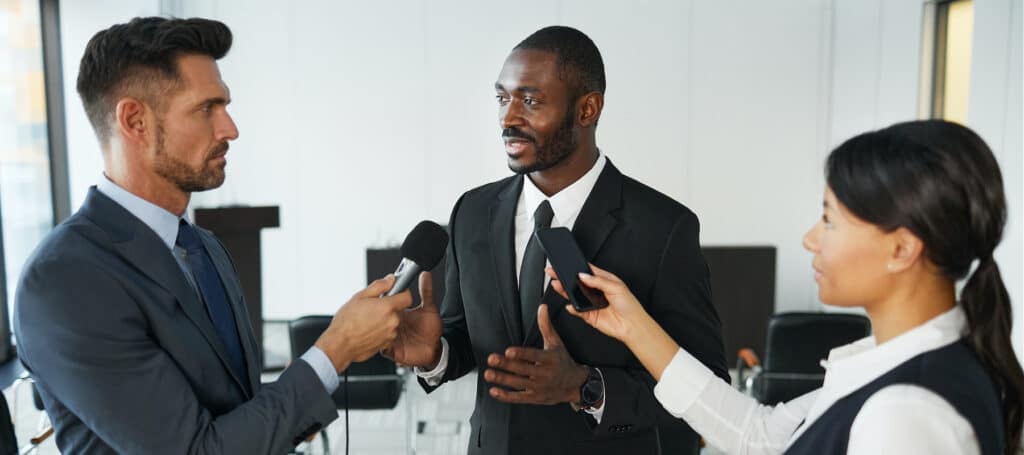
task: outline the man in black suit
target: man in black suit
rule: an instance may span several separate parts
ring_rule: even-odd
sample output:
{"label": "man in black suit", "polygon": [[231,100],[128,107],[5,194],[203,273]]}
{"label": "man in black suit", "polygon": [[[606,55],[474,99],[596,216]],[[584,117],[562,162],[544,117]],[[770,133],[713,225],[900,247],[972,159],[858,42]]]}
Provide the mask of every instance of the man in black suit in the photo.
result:
{"label": "man in black suit", "polygon": [[338,373],[354,361],[365,360],[394,338],[399,320],[397,315],[412,302],[408,293],[381,299],[395,279],[378,280],[344,305],[315,346],[289,366],[274,383],[260,384],[261,352],[254,337],[238,277],[227,251],[212,234],[191,224],[185,213],[192,192],[216,188],[224,182],[228,145],[239,133],[226,108],[231,99],[215,62],[229,51],[232,33],[220,22],[198,19],[138,18],[97,33],[89,42],[79,71],[78,90],[103,150],[104,174],[79,210],[46,237],[27,262],[17,290],[14,320],[20,358],[31,372],[56,431],[56,442],[62,453],[197,454],[281,454],[338,417],[331,394],[338,384]]}
{"label": "man in black suit", "polygon": [[624,345],[603,335],[564,311],[565,301],[548,287],[544,273],[546,257],[530,235],[539,227],[569,227],[589,261],[624,278],[649,311],[677,342],[723,378],[727,378],[719,320],[710,300],[709,273],[700,251],[698,218],[683,205],[620,173],[597,148],[594,134],[604,103],[605,78],[602,59],[594,43],[577,29],[548,26],[527,38],[508,55],[495,86],[509,166],[517,175],[469,191],[459,199],[451,215],[445,298],[439,314],[426,311],[406,314],[390,354],[400,363],[415,365],[427,392],[480,366],[469,454],[577,453],[582,454],[696,453],[699,439],[685,424],[673,418],[658,405],[652,391],[655,382]]}

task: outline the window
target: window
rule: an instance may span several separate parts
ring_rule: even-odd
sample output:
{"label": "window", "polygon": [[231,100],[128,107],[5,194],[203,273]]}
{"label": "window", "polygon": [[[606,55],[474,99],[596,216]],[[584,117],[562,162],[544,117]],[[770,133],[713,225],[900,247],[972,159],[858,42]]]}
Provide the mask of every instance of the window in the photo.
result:
{"label": "window", "polygon": [[[51,0],[0,0],[0,72],[0,231],[0,286],[0,322],[0,361],[5,360],[10,352],[9,320],[15,286],[25,260],[54,224],[56,202],[63,204],[67,196],[54,198],[53,159],[53,130],[48,119],[54,115],[54,106],[48,106],[47,99],[52,87],[59,86],[59,78],[46,78],[48,70],[44,56],[49,41],[43,39],[50,20],[54,25],[49,31],[55,30],[57,1]],[[58,95],[56,103],[63,103]]]}
{"label": "window", "polygon": [[925,2],[922,47],[922,65],[919,116],[923,118],[940,118],[966,124],[967,116],[973,23],[973,2],[968,0]]}

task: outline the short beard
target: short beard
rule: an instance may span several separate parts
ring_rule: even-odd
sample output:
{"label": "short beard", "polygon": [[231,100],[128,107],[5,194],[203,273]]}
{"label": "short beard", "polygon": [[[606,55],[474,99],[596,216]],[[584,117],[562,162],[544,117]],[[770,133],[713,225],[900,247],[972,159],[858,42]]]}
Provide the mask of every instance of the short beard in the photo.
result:
{"label": "short beard", "polygon": [[570,156],[577,146],[577,142],[574,131],[575,113],[571,104],[564,120],[557,130],[543,146],[536,145],[536,159],[533,164],[525,166],[514,166],[510,163],[509,168],[515,173],[521,175],[550,169],[564,161]]}
{"label": "short beard", "polygon": [[183,192],[187,193],[200,192],[216,188],[222,185],[225,179],[225,173],[220,169],[208,167],[209,158],[227,148],[227,143],[222,143],[209,152],[200,169],[192,169],[185,163],[165,153],[165,138],[162,119],[156,121],[156,142],[157,146],[155,156],[154,170],[156,174],[168,180]]}

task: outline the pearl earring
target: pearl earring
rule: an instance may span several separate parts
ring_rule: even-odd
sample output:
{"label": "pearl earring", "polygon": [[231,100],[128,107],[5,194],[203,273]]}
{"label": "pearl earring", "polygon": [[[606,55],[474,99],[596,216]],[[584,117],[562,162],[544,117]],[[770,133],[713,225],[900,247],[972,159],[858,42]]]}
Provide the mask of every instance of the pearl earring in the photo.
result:
{"label": "pearl earring", "polygon": [[889,272],[893,272],[895,267],[894,266],[892,263],[888,263],[887,265],[887,269]]}

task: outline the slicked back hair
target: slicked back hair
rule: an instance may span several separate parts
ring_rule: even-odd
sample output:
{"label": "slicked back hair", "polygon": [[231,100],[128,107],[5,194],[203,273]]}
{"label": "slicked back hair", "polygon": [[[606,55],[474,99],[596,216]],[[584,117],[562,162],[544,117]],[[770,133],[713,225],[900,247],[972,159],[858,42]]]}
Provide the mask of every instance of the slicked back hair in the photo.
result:
{"label": "slicked back hair", "polygon": [[101,143],[106,143],[110,137],[109,128],[118,99],[124,96],[136,97],[158,110],[162,110],[167,97],[180,87],[180,74],[177,67],[177,57],[188,54],[206,55],[216,60],[225,56],[232,45],[232,33],[226,25],[218,21],[198,18],[184,19],[153,17],[133,18],[127,23],[115,25],[94,35],[88,43],[80,64],[77,87],[87,115]]}

